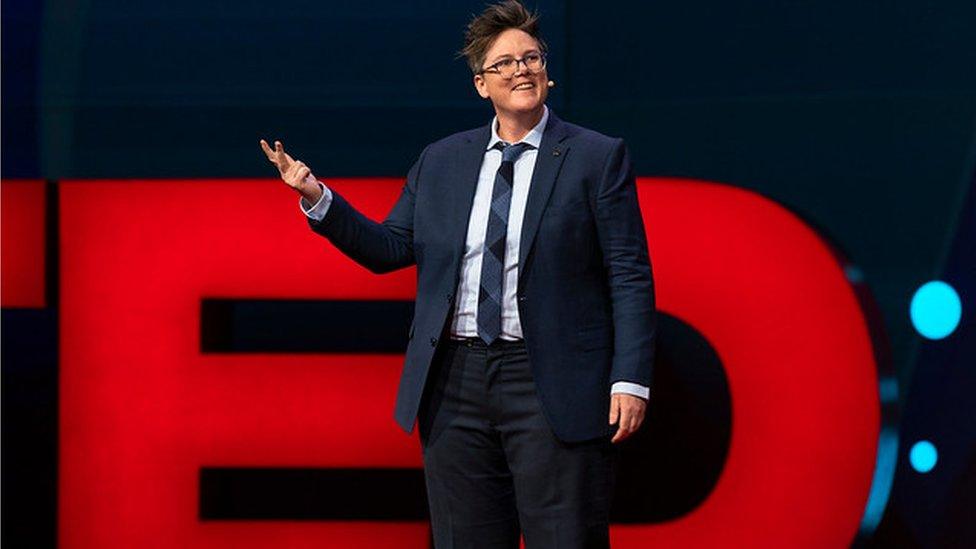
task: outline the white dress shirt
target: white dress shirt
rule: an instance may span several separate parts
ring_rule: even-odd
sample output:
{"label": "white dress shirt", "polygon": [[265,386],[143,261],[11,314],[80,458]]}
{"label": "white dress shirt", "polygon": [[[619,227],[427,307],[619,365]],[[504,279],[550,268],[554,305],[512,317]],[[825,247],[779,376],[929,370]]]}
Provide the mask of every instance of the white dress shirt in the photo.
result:
{"label": "white dress shirt", "polygon": [[[486,146],[469,221],[450,335],[461,337],[478,337],[477,322],[477,309],[480,286],[481,266],[495,176],[502,160],[502,152],[493,146],[501,140],[497,133],[497,115],[491,123],[491,137]],[[544,130],[549,117],[548,107],[544,105],[544,112],[540,121],[519,141],[532,145],[517,158],[514,164],[514,181],[506,235],[505,259],[503,265],[502,331],[499,337],[506,340],[517,340],[523,338],[516,298],[520,238],[529,188]],[[332,195],[327,186],[319,182],[323,191],[322,196],[313,207],[303,198],[299,201],[302,210],[310,218],[321,221],[332,202]],[[611,393],[624,393],[649,399],[649,387],[638,384],[619,380],[612,385]]]}

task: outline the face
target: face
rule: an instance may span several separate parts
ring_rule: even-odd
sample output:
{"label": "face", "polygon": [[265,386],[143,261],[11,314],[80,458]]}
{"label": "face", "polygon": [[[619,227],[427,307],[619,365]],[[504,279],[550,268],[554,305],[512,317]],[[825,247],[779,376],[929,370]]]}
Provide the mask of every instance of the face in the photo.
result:
{"label": "face", "polygon": [[[548,92],[548,76],[545,67],[535,73],[529,72],[523,63],[518,63],[518,70],[512,78],[507,80],[492,72],[486,72],[474,76],[474,84],[480,96],[491,101],[498,112],[513,114],[526,113],[541,109]],[[487,67],[506,57],[520,59],[530,52],[540,52],[539,44],[531,35],[518,29],[509,29],[500,33],[487,52],[482,68]]]}

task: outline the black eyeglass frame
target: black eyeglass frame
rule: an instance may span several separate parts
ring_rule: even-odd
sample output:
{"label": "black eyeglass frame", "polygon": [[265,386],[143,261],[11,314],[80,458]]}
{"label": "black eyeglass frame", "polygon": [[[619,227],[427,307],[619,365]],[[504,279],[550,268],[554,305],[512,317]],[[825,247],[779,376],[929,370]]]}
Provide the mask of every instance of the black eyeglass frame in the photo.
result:
{"label": "black eyeglass frame", "polygon": [[[497,74],[501,77],[507,80],[513,78],[518,71],[518,66],[520,63],[525,65],[527,71],[534,73],[545,69],[547,60],[545,53],[539,52],[532,52],[521,58],[506,58],[498,61],[480,70],[477,74],[482,75],[486,73],[490,73]],[[497,65],[513,60],[515,69],[511,75],[507,77],[503,75]],[[526,62],[525,58],[531,55],[538,55],[541,60],[541,66],[536,70],[531,69]]]}

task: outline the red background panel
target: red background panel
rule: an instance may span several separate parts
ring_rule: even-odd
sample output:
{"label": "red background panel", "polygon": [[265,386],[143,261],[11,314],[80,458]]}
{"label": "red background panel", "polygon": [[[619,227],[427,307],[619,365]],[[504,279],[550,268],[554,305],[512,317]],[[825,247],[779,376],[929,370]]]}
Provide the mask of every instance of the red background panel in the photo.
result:
{"label": "red background panel", "polygon": [[[246,298],[409,299],[416,293],[412,269],[380,278],[348,260],[308,229],[295,195],[273,181],[63,182],[62,187],[62,240],[60,543],[64,548],[159,547],[320,547],[324,546],[427,547],[426,523],[398,523],[198,521],[198,476],[200,466],[421,467],[419,445],[395,426],[391,411],[403,356],[238,354],[204,355],[200,353],[200,302],[203,297]],[[399,186],[388,180],[334,184],[371,215],[378,216],[394,202]]]}
{"label": "red background panel", "polygon": [[45,245],[46,233],[45,182],[36,180],[2,180],[0,184],[0,270],[0,307],[42,308],[46,306],[45,289]]}
{"label": "red background panel", "polygon": [[[415,293],[413,269],[375,277],[308,230],[294,195],[273,181],[64,182],[61,191],[62,244],[60,541],[63,547],[426,547],[426,524],[262,521],[200,522],[197,518],[197,472],[201,466],[420,467],[420,445],[395,427],[392,411],[402,356],[326,355],[200,355],[199,312],[202,297],[361,299],[410,299]],[[847,545],[856,530],[871,482],[879,424],[875,368],[865,320],[843,271],[822,240],[797,217],[771,201],[741,189],[688,180],[644,179],[638,184],[654,269],[658,307],[700,331],[721,357],[732,394],[732,439],[724,471],[710,497],[692,512],[669,523],[611,527],[614,547],[830,547]],[[402,180],[330,181],[350,201],[374,219],[383,217],[398,195]]]}
{"label": "red background panel", "polygon": [[772,201],[744,189],[692,180],[643,178],[639,183],[639,196],[647,228],[658,308],[695,327],[710,343],[722,361],[732,397],[732,437],[724,469],[710,496],[689,514],[665,524],[645,526],[616,526],[611,532],[615,547],[668,547],[819,548],[848,546],[857,530],[871,484],[880,425],[877,376],[866,319],[840,265],[823,240],[798,217]]}

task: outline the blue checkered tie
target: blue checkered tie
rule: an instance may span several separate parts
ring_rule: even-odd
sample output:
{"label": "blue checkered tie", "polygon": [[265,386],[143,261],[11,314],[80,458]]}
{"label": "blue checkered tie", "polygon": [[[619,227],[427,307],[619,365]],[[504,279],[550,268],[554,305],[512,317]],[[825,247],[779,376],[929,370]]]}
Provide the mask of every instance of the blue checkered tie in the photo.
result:
{"label": "blue checkered tie", "polygon": [[502,150],[502,161],[495,177],[487,229],[482,256],[479,299],[477,316],[479,336],[489,345],[501,334],[501,314],[503,294],[503,271],[508,218],[513,190],[514,170],[514,161],[525,151],[533,146],[526,143],[517,143],[512,145],[500,140],[494,147]]}

